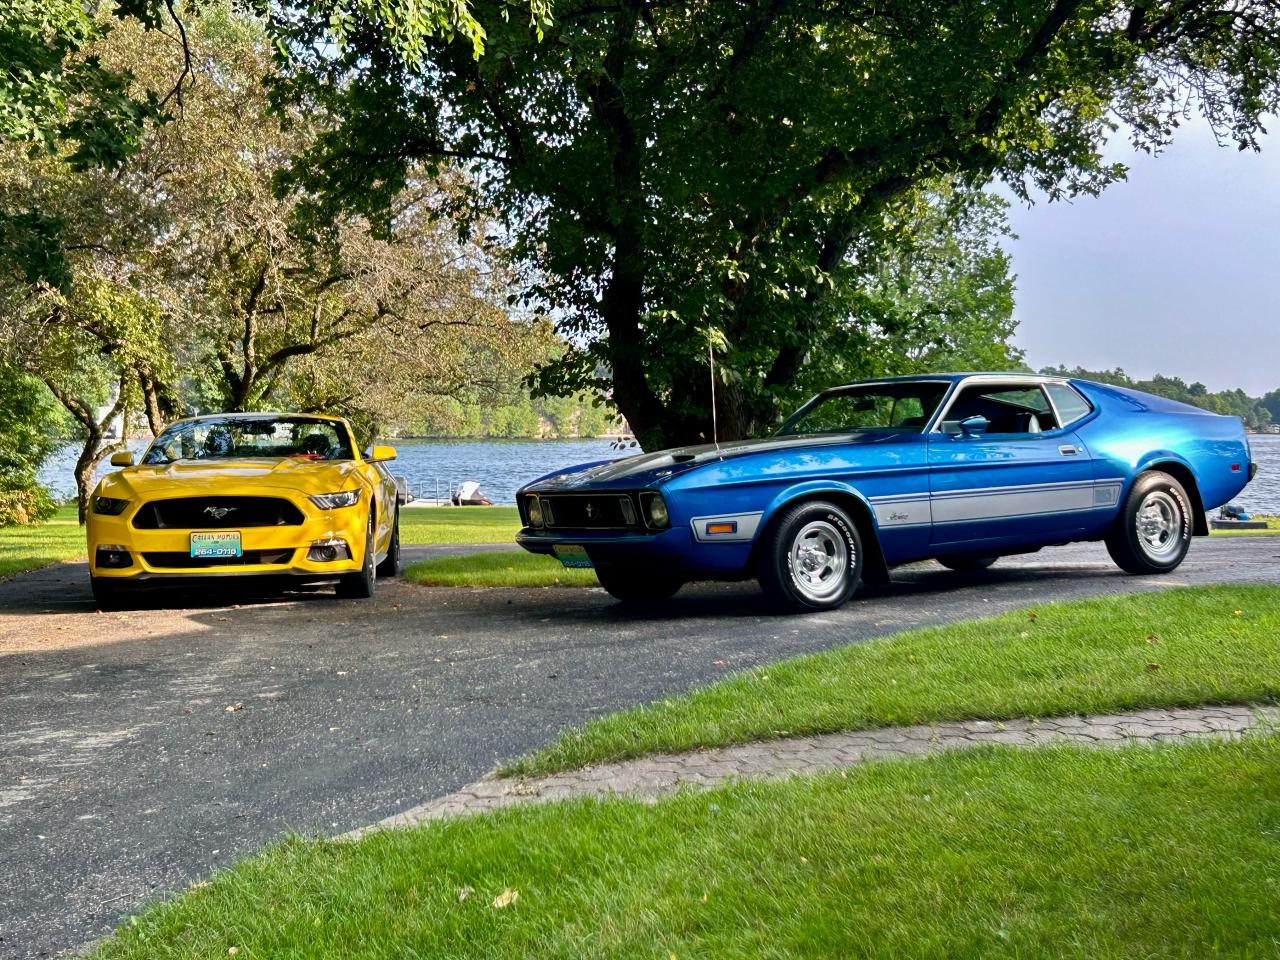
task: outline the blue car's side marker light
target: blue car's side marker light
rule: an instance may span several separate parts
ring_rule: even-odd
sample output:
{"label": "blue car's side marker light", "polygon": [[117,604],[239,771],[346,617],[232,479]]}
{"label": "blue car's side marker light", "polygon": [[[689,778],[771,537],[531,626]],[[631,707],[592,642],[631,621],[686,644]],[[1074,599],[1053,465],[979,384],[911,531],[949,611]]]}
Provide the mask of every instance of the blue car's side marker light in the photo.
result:
{"label": "blue car's side marker light", "polygon": [[736,521],[720,521],[718,522],[707,522],[705,530],[708,535],[718,535],[737,534],[738,525]]}

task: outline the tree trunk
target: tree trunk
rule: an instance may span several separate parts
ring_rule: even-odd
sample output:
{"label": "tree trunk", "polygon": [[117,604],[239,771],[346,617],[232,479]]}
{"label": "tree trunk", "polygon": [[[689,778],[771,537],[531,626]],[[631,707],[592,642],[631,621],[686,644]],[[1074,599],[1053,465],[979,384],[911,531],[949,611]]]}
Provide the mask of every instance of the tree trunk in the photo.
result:
{"label": "tree trunk", "polygon": [[[105,457],[125,447],[124,437],[127,433],[127,388],[130,382],[130,374],[121,374],[116,401],[101,419],[94,416],[92,403],[80,400],[51,379],[42,377],[51,391],[85,431],[85,439],[74,470],[77,490],[78,518],[81,525],[86,524],[94,482],[94,476],[97,467]],[[122,441],[105,447],[103,443],[107,427],[118,415],[122,419]]]}
{"label": "tree trunk", "polygon": [[165,424],[164,412],[161,404],[159,386],[154,378],[148,372],[142,372],[138,375],[144,402],[144,406],[149,428],[153,436],[157,436],[163,429]]}
{"label": "tree trunk", "polygon": [[78,518],[81,525],[86,523],[90,505],[89,501],[95,484],[94,477],[96,469],[102,458],[99,448],[102,440],[101,432],[89,431],[75,467],[75,477],[77,490]]}

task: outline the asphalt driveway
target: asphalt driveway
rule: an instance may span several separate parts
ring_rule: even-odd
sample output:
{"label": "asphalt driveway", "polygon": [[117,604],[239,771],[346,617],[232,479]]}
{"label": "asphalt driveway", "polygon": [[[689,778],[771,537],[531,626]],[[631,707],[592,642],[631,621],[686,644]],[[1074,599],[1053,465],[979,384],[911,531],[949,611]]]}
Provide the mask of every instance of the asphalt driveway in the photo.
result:
{"label": "asphalt driveway", "polygon": [[645,617],[625,613],[600,590],[433,590],[385,582],[372,602],[337,601],[321,593],[234,605],[210,596],[205,607],[97,614],[89,598],[83,564],[66,564],[0,583],[0,911],[0,958],[48,956],[98,937],[149,899],[168,893],[289,831],[328,835],[369,823],[472,781],[501,761],[542,743],[563,726],[707,682],[735,669],[907,628],[1085,595],[1224,581],[1280,583],[1280,536],[1198,540],[1178,573],[1153,580],[1119,574],[1099,545],[1081,545],[1005,560],[980,577],[964,577],[927,563],[897,573],[893,586],[875,589],[835,614],[794,618],[768,616],[753,585],[695,585]]}

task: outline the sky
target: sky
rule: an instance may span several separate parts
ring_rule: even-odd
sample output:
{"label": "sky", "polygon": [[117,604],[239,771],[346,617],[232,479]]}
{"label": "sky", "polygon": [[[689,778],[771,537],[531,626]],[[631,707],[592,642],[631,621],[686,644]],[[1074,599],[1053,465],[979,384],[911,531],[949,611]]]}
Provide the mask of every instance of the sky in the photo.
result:
{"label": "sky", "polygon": [[1240,386],[1255,397],[1280,386],[1280,131],[1257,154],[1217,145],[1207,125],[1198,120],[1183,127],[1173,144],[1156,158],[1134,152],[1126,146],[1112,150],[1109,157],[1129,164],[1129,180],[1109,186],[1100,196],[1026,206],[1016,199],[1008,212],[1016,238],[1006,242],[1017,278],[1015,317],[1020,323],[1015,339],[1032,368],[1059,364],[1100,370],[1119,367],[1139,379],[1160,372],[1205,383],[1212,391]]}

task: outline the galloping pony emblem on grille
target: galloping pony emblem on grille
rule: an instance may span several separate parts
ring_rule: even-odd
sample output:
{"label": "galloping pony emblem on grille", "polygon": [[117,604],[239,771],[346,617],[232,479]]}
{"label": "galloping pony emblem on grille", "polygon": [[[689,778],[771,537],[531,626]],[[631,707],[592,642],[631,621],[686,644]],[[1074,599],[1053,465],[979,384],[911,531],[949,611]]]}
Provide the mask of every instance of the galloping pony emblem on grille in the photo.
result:
{"label": "galloping pony emblem on grille", "polygon": [[590,519],[595,519],[597,515],[597,508],[592,504],[588,503],[585,510],[586,516]]}
{"label": "galloping pony emblem on grille", "polygon": [[203,512],[211,516],[215,519],[221,520],[237,509],[236,507],[226,507],[210,505],[205,507]]}

